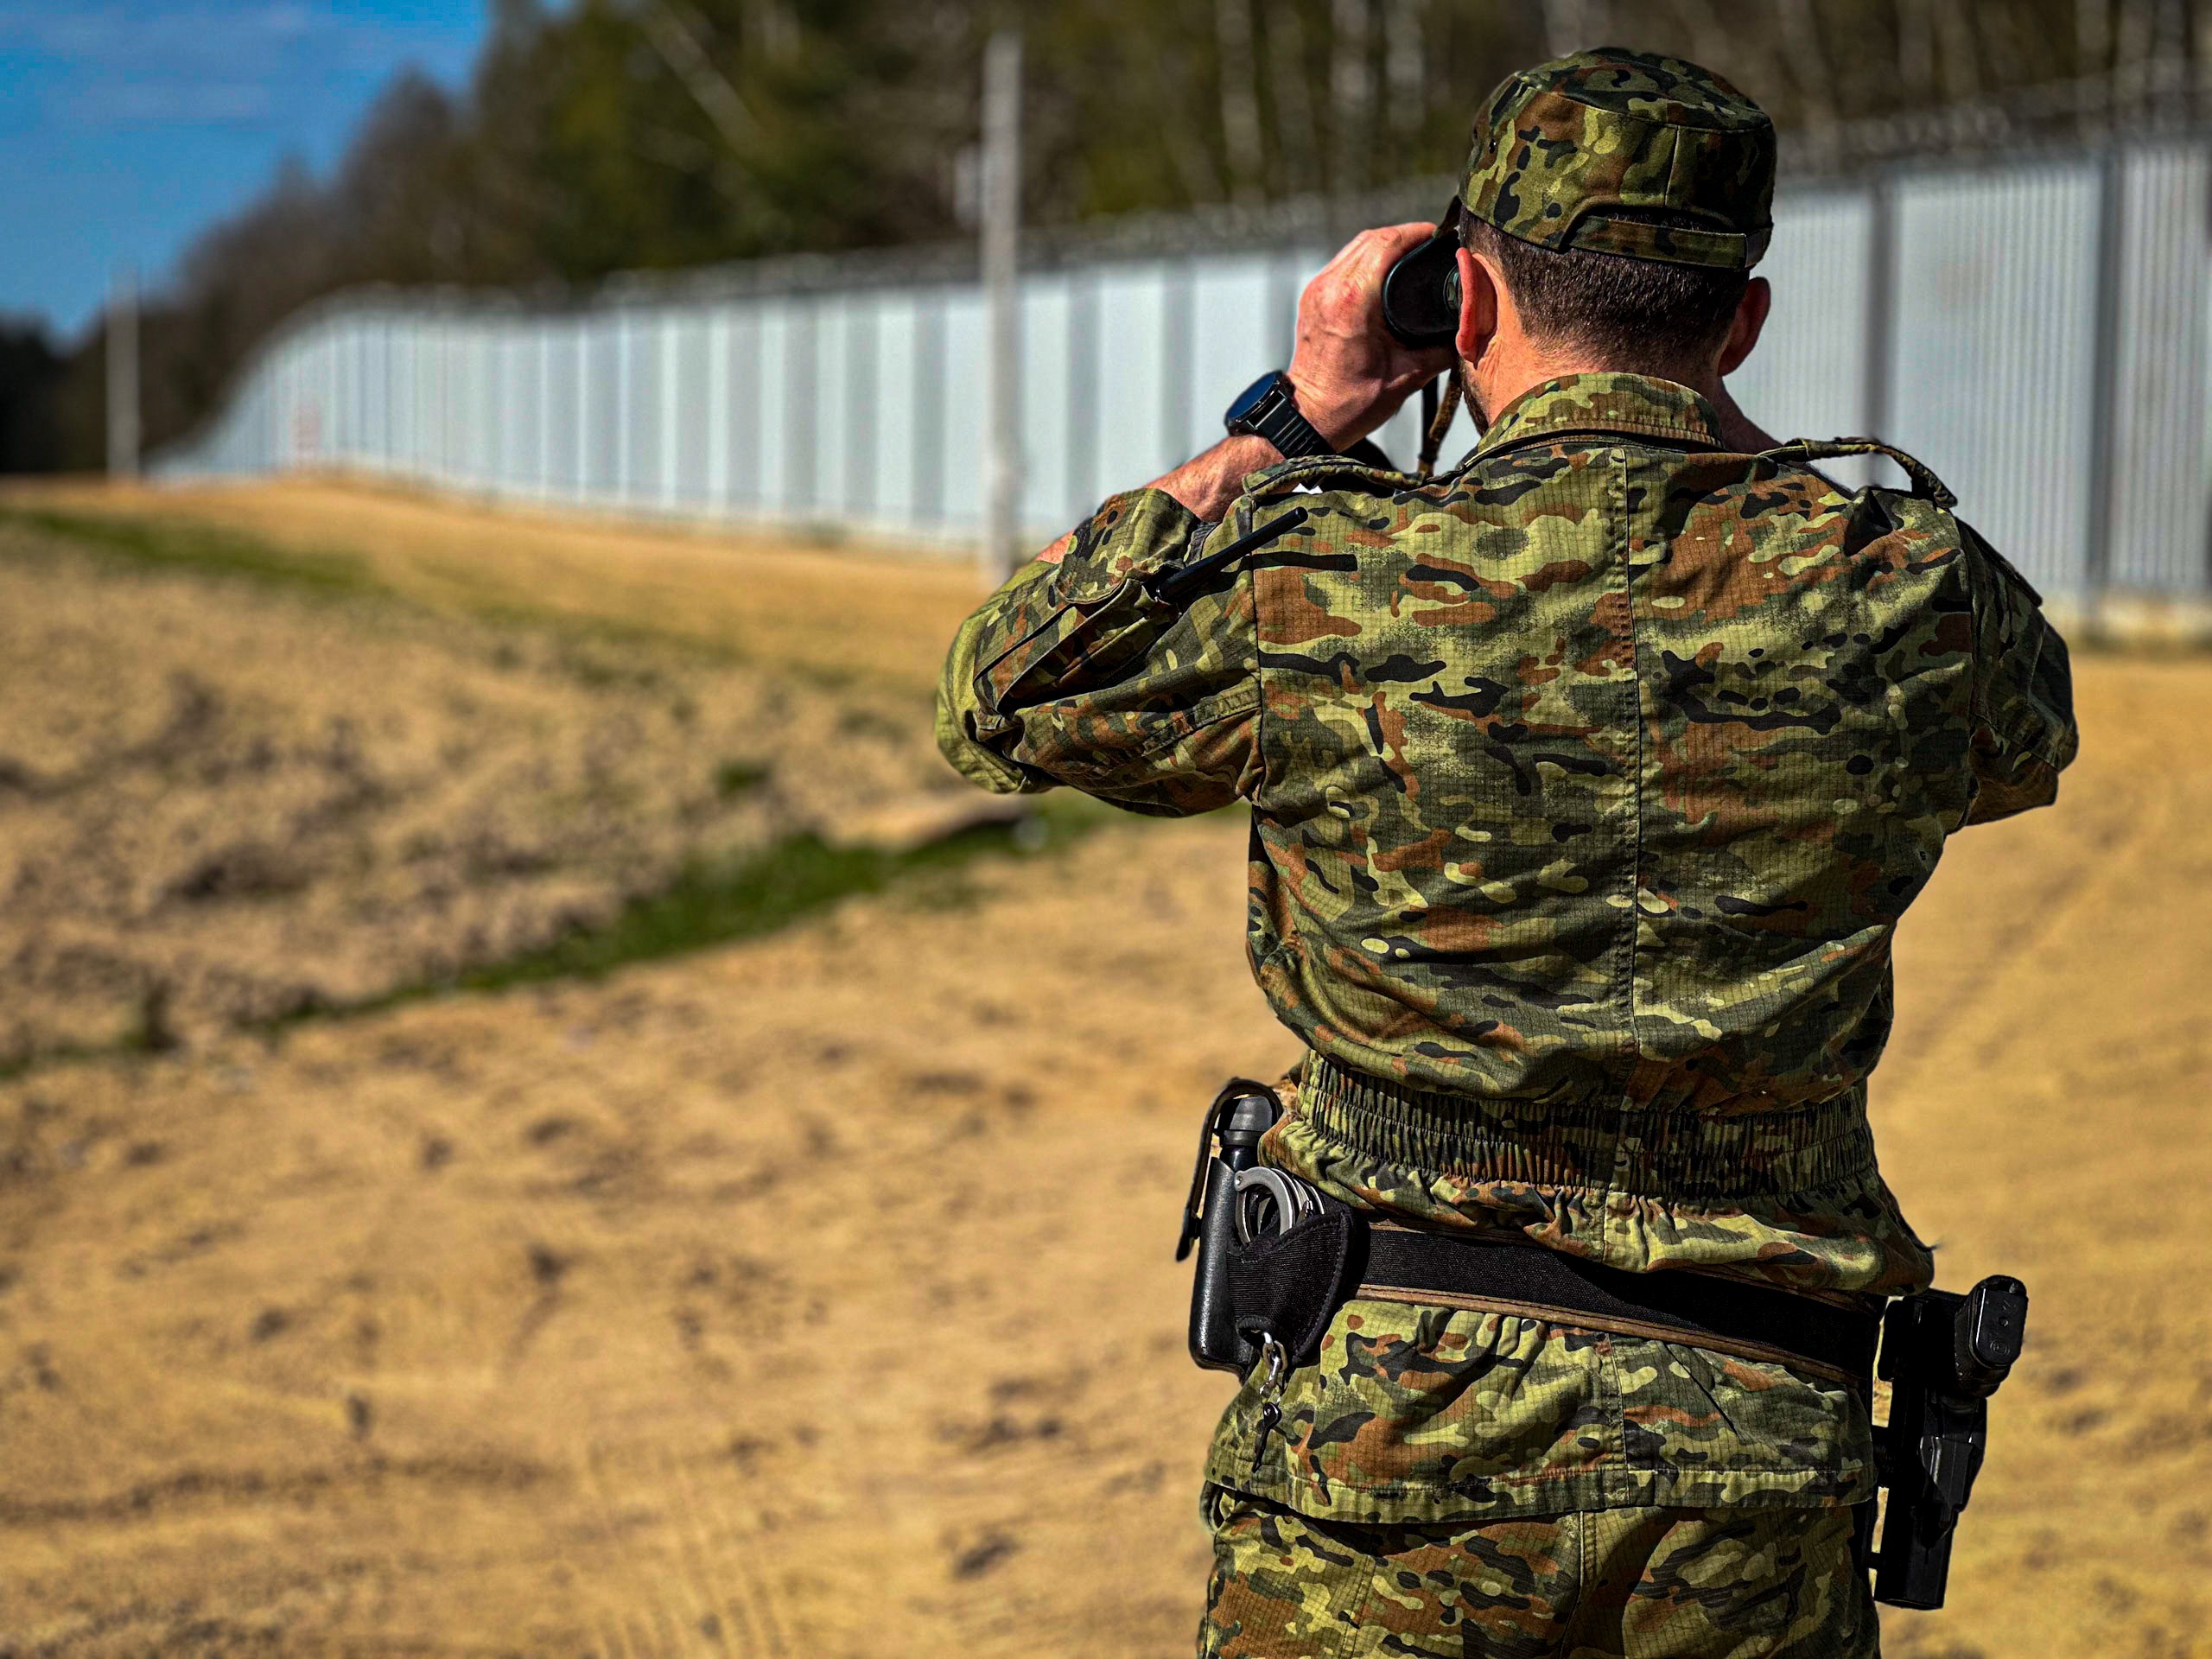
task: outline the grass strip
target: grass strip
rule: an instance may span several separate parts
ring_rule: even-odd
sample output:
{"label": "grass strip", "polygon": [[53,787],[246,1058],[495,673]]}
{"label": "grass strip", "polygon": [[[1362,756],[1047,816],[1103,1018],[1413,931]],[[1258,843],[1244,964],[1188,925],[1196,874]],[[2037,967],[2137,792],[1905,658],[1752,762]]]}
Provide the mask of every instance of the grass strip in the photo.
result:
{"label": "grass strip", "polygon": [[[1036,858],[1064,849],[1121,814],[1083,797],[1047,799],[1027,820],[980,825],[913,849],[830,844],[810,832],[791,836],[760,852],[726,863],[688,865],[667,887],[632,899],[603,923],[577,926],[541,946],[356,1001],[312,1004],[276,1017],[244,1023],[238,1029],[271,1038],[302,1024],[358,1018],[444,995],[496,993],[530,984],[599,980],[626,966],[675,957],[773,933],[852,898],[906,887],[926,901],[950,906],[970,896],[957,880],[963,868],[986,858]],[[143,1030],[112,1045],[59,1047],[0,1061],[0,1083],[69,1063],[129,1061],[158,1055],[175,1046],[157,1013]]]}
{"label": "grass strip", "polygon": [[898,851],[871,845],[832,846],[810,832],[788,837],[760,853],[725,866],[690,865],[664,889],[631,900],[603,925],[578,928],[542,947],[462,972],[448,982],[454,990],[486,992],[552,980],[598,978],[632,963],[669,958],[777,931],[849,897],[878,893],[923,874],[954,872],[985,855],[1025,856],[1067,842],[1077,831],[1036,823],[982,825],[921,848]]}
{"label": "grass strip", "polygon": [[[342,551],[296,550],[276,545],[253,534],[185,518],[166,519],[46,508],[0,506],[0,527],[41,533],[99,558],[139,569],[238,579],[312,598],[366,600],[423,615],[537,632],[563,640],[673,652],[690,660],[721,666],[747,662],[747,654],[733,644],[660,626],[526,602],[462,581],[455,571],[435,570],[427,583],[409,587],[389,581],[362,556]],[[621,671],[573,658],[563,664],[590,683],[607,683],[623,677]],[[791,671],[826,684],[862,677],[794,668]]]}
{"label": "grass strip", "polygon": [[1122,815],[1084,797],[1049,798],[1027,820],[978,825],[920,846],[899,850],[870,844],[833,845],[810,832],[791,836],[760,851],[722,864],[689,864],[665,887],[631,899],[605,922],[578,925],[542,945],[356,1001],[306,1008],[247,1028],[267,1032],[311,1020],[357,1017],[423,1000],[454,994],[493,994],[520,986],[568,981],[593,981],[633,964],[672,958],[776,932],[850,898],[909,887],[926,901],[950,906],[969,897],[956,879],[965,868],[987,858],[1033,858],[1061,850]]}
{"label": "grass strip", "polygon": [[149,569],[220,575],[334,596],[354,596],[384,592],[363,560],[335,551],[305,552],[279,549],[253,536],[192,521],[103,515],[43,508],[0,508],[0,524],[48,533],[123,562]]}

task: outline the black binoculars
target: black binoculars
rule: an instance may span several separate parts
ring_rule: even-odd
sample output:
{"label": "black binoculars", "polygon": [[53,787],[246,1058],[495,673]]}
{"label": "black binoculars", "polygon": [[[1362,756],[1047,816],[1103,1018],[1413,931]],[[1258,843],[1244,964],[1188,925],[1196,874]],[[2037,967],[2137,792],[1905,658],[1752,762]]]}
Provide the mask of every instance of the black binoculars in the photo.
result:
{"label": "black binoculars", "polygon": [[1385,275],[1382,292],[1382,321],[1392,336],[1408,347],[1427,349],[1450,347],[1456,339],[1462,300],[1458,260],[1465,207],[1455,196],[1429,240],[1397,259]]}

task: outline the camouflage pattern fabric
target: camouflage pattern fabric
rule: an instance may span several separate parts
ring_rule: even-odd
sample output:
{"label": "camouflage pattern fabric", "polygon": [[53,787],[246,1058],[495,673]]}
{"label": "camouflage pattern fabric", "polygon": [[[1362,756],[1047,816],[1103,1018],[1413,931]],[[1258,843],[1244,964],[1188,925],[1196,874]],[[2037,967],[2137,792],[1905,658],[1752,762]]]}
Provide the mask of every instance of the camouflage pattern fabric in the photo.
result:
{"label": "camouflage pattern fabric", "polygon": [[1841,1511],[1624,1509],[1464,1527],[1361,1527],[1319,1522],[1271,1504],[1213,1488],[1206,1503],[1217,1557],[1197,1651],[1205,1659],[1874,1659],[1878,1626],[1865,1574],[1851,1570],[1852,1517]]}
{"label": "camouflage pattern fabric", "polygon": [[[1173,814],[1252,803],[1249,954],[1276,1014],[1313,1051],[1264,1155],[1352,1202],[1428,1227],[1503,1230],[1626,1269],[1720,1268],[1810,1292],[1881,1294],[1924,1287],[1930,1263],[1878,1174],[1864,1090],[1890,1030],[1893,931],[1957,829],[2049,802],[2075,747],[2065,649],[2027,586],[1932,493],[1842,490],[1812,469],[1819,446],[1749,456],[1720,450],[1714,410],[1687,387],[1608,372],[1553,380],[1514,403],[1459,469],[1428,483],[1323,456],[1258,472],[1217,526],[1154,490],[1116,496],[1071,536],[1059,564],[1033,563],[985,603],[956,638],[940,694],[939,742],[957,769],[995,791],[1071,785],[1137,811]],[[1676,1462],[1583,1484],[1607,1503],[1767,1500],[1833,1505],[1858,1481],[1849,1413],[1777,1465],[1820,1389],[1791,1376],[1726,1406],[1739,1430]],[[1494,1482],[1473,1496],[1459,1473],[1391,1474],[1379,1440],[1439,1410],[1438,1398],[1396,1384],[1329,1417],[1317,1402],[1312,1434],[1347,1448],[1322,1488],[1267,1475],[1296,1437],[1278,1433],[1246,1459],[1245,1486],[1334,1514],[1344,1487],[1402,1491],[1407,1520],[1573,1506],[1560,1481]],[[1262,525],[1283,531],[1169,600],[1160,578]],[[1553,1431],[1541,1414],[1535,1441],[1500,1453],[1501,1465],[1545,1471]],[[1677,1477],[1742,1477],[1726,1497],[1686,1498]],[[1612,1410],[1624,1383],[1585,1379],[1591,1411]],[[1565,1364],[1572,1344],[1552,1333],[1543,1363]]]}
{"label": "camouflage pattern fabric", "polygon": [[1292,1370],[1270,1412],[1261,1373],[1249,1376],[1223,1415],[1208,1457],[1207,1480],[1322,1518],[1359,1524],[1459,1523],[1628,1506],[1838,1508],[1872,1497],[1875,1486],[1868,1406],[1853,1387],[1795,1368],[1638,1337],[1583,1330],[1536,1318],[1357,1298],[1337,1312],[1313,1363]]}
{"label": "camouflage pattern fabric", "polygon": [[[1928,1262],[1878,1179],[1862,1105],[1891,1020],[1891,939],[1955,830],[2050,800],[2075,746],[2065,649],[2024,582],[1935,499],[1878,489],[1847,493],[1810,468],[1803,448],[1765,458],[1719,451],[1713,410],[1688,389],[1637,375],[1592,373],[1547,383],[1515,403],[1457,472],[1427,484],[1321,457],[1257,473],[1217,529],[1157,491],[1118,496],[1075,532],[1063,563],[1032,565],[983,605],[956,639],[941,693],[940,741],[957,767],[1000,791],[1069,784],[1136,810],[1189,813],[1247,798],[1255,808],[1248,944],[1262,988],[1318,1058],[1270,1154],[1343,1197],[1434,1226],[1504,1226],[1622,1268],[1734,1266],[1799,1288],[1895,1292],[1924,1284]],[[1173,605],[1154,596],[1154,578],[1295,508],[1304,520]]]}
{"label": "camouflage pattern fabric", "polygon": [[[1510,77],[1494,92],[1475,125],[1462,199],[1470,213],[1521,239],[1554,251],[1575,250],[1745,270],[1762,257],[1770,238],[1777,138],[1767,114],[1726,80],[1691,62],[1608,48],[1555,60]],[[1611,215],[1609,207],[1689,217],[1699,228],[1666,226]]]}

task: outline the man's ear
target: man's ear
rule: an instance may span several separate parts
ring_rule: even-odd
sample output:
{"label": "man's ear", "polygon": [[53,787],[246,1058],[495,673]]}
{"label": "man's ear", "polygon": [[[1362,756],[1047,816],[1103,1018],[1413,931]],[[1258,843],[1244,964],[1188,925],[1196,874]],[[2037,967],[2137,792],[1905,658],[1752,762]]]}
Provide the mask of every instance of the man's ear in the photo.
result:
{"label": "man's ear", "polygon": [[1454,343],[1459,355],[1470,368],[1478,364],[1498,332],[1500,319],[1500,293],[1498,277],[1492,266],[1478,258],[1463,245],[1457,251],[1461,296],[1459,327]]}
{"label": "man's ear", "polygon": [[1758,343],[1771,309],[1770,283],[1764,277],[1752,277],[1746,285],[1718,360],[1718,372],[1724,377],[1732,372],[1749,357]]}

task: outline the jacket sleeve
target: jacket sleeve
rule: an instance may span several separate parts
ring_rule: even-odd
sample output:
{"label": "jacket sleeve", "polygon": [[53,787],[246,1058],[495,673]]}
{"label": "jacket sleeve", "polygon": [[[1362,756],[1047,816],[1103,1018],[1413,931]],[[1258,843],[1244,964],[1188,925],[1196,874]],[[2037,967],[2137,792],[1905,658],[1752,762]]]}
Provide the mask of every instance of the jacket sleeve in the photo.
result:
{"label": "jacket sleeve", "polygon": [[2051,803],[2056,796],[2059,772],[2074,760],[2079,743],[2072,702],[2069,658],[2064,640],[2046,618],[2036,591],[1970,527],[1961,525],[1972,573],[1975,635],[1975,662],[1970,762],[1978,791],[1966,822],[1984,823]]}
{"label": "jacket sleeve", "polygon": [[1033,562],[990,597],[960,628],[947,658],[938,702],[937,736],[948,761],[972,782],[995,792],[1035,791],[1060,783],[1135,811],[1168,816],[1211,810],[1257,787],[1259,683],[1249,581],[1230,570],[1170,601],[1156,591],[1158,577],[1198,555],[1212,530],[1164,492],[1146,489],[1111,498],[1066,540],[1061,563]]}

